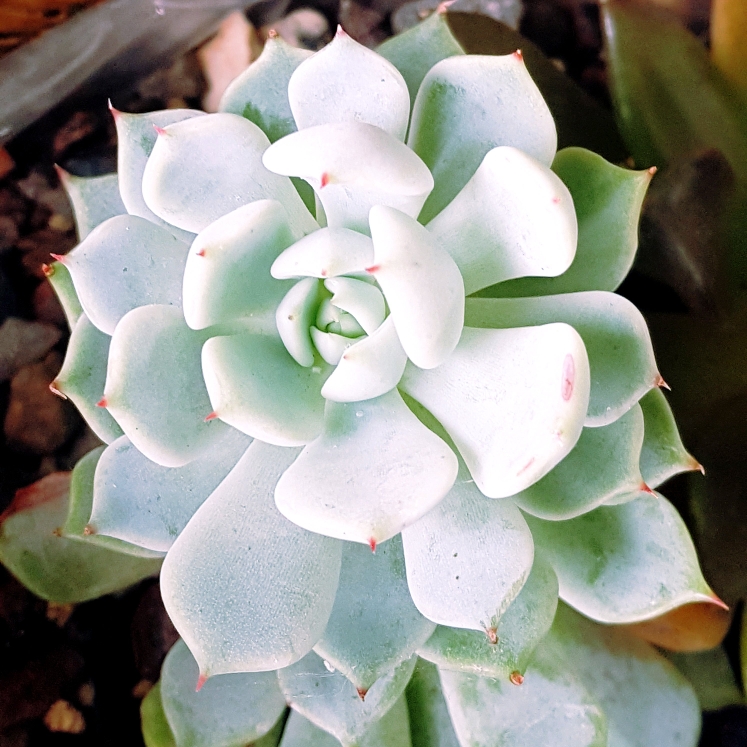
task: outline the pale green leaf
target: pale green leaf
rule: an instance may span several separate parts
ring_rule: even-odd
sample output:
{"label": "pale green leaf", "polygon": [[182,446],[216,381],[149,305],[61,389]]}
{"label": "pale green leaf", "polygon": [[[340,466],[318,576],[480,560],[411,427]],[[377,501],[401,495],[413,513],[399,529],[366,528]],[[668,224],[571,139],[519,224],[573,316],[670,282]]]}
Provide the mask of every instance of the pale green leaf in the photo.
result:
{"label": "pale green leaf", "polygon": [[410,720],[413,747],[459,747],[442,691],[438,669],[432,663],[419,659],[405,692]]}
{"label": "pale green leaf", "polygon": [[745,697],[736,680],[735,674],[723,646],[718,646],[710,650],[687,653],[679,653],[665,652],[666,656],[684,676],[693,688],[703,711],[715,711],[732,705],[745,705]]}
{"label": "pale green leaf", "polygon": [[127,212],[121,198],[117,174],[107,174],[102,176],[88,177],[79,177],[60,170],[58,174],[69,199],[72,204],[79,242],[83,240],[95,227],[110,218]]}
{"label": "pale green leaf", "polygon": [[178,747],[165,715],[161,698],[160,682],[157,682],[151,689],[143,700],[140,709],[142,735],[146,747]]}
{"label": "pale green leaf", "polygon": [[43,268],[46,276],[53,288],[61,304],[70,329],[72,331],[83,312],[71,275],[69,271],[62,262],[56,261],[48,265]]}

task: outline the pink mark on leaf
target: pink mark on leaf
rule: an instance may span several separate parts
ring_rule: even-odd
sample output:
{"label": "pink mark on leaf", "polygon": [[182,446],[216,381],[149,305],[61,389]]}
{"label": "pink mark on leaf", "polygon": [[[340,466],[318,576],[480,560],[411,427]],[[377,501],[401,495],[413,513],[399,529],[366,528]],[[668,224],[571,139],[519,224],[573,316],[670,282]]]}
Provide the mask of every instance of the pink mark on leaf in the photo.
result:
{"label": "pink mark on leaf", "polygon": [[195,688],[195,692],[199,692],[207,681],[209,676],[203,673],[200,673]]}
{"label": "pink mark on leaf", "polygon": [[532,466],[535,461],[535,457],[531,457],[525,465],[521,468],[517,474],[517,477],[521,475],[525,472]]}
{"label": "pink mark on leaf", "polygon": [[217,413],[218,412],[213,411],[207,415],[204,419],[204,422],[208,422],[213,420],[219,417]]}
{"label": "pink mark on leaf", "polygon": [[571,399],[573,392],[575,376],[575,364],[573,356],[571,354],[567,354],[564,360],[561,389],[561,394],[564,401],[568,401]]}
{"label": "pink mark on leaf", "polygon": [[373,554],[376,552],[377,542],[375,538],[372,537],[368,539],[368,544]]}
{"label": "pink mark on leaf", "polygon": [[108,401],[106,397],[102,397],[96,404],[95,406],[101,408],[107,408],[108,406]]}
{"label": "pink mark on leaf", "polygon": [[325,187],[329,184],[330,180],[330,177],[327,171],[321,174],[320,183],[320,188],[324,188]]}
{"label": "pink mark on leaf", "polygon": [[524,681],[524,677],[521,673],[517,671],[513,671],[509,677],[510,682],[515,685],[518,686],[522,685]]}

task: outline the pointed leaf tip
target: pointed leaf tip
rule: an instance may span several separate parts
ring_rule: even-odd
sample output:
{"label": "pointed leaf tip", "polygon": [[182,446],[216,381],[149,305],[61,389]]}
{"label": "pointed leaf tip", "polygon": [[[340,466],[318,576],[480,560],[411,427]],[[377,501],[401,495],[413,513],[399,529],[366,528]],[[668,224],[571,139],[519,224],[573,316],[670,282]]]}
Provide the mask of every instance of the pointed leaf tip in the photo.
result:
{"label": "pointed leaf tip", "polygon": [[523,54],[521,49],[517,49],[513,54],[513,55],[517,60],[522,62],[524,61]]}
{"label": "pointed leaf tip", "polygon": [[96,404],[96,407],[103,408],[107,408],[108,406],[108,402],[106,397],[102,397]]}
{"label": "pointed leaf tip", "polygon": [[48,265],[50,264],[43,263],[41,266],[42,273],[48,278],[54,276],[55,272],[53,265]]}
{"label": "pointed leaf tip", "polygon": [[671,392],[671,388],[663,378],[660,373],[657,373],[654,386],[661,388],[664,388]]}
{"label": "pointed leaf tip", "polygon": [[209,422],[219,417],[217,413],[218,412],[213,411],[207,415],[204,419],[204,422]]}
{"label": "pointed leaf tip", "polygon": [[167,130],[154,124],[153,127],[158,136],[164,136],[168,134]]}
{"label": "pointed leaf tip", "polygon": [[64,263],[66,257],[67,256],[58,254],[52,253],[50,253],[50,255],[54,260],[59,262]]}
{"label": "pointed leaf tip", "polygon": [[519,686],[523,684],[524,680],[524,676],[518,671],[515,671],[510,674],[509,679],[512,684]]}
{"label": "pointed leaf tip", "polygon": [[497,628],[494,626],[487,628],[486,626],[485,631],[488,640],[491,645],[496,645],[498,642]]}
{"label": "pointed leaf tip", "polygon": [[369,547],[371,548],[371,552],[375,554],[377,545],[377,541],[374,537],[370,537],[368,541]]}
{"label": "pointed leaf tip", "polygon": [[205,673],[200,673],[195,688],[195,692],[199,692],[208,680],[208,675],[204,674]]}
{"label": "pointed leaf tip", "polygon": [[49,390],[54,394],[64,400],[66,400],[69,398],[61,390],[57,381],[54,381],[49,384]]}
{"label": "pointed leaf tip", "polygon": [[367,689],[359,688],[357,688],[356,691],[361,701],[363,702],[365,701],[365,697],[368,691]]}

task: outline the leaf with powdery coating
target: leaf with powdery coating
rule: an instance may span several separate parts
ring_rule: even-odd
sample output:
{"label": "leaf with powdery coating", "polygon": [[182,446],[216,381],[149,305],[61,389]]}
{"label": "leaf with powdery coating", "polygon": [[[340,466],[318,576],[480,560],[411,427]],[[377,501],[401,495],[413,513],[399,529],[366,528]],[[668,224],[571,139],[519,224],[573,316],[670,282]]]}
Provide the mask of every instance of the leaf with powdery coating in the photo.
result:
{"label": "leaf with powdery coating", "polygon": [[596,625],[564,605],[560,605],[548,639],[559,648],[561,659],[598,700],[607,718],[609,747],[696,747],[700,730],[700,708],[692,688],[674,666],[651,647],[615,627]]}
{"label": "leaf with powdery coating", "polygon": [[52,383],[53,388],[71,399],[96,435],[107,444],[122,436],[122,429],[107,410],[96,405],[100,400],[104,390],[111,337],[102,332],[89,321],[85,314],[81,314],[72,331],[62,368]]}
{"label": "leaf with powdery coating", "polygon": [[607,747],[607,721],[603,710],[589,688],[573,674],[559,656],[558,647],[545,640],[538,648],[523,678],[495,679],[443,669],[440,673],[442,688],[460,745],[479,745],[483,747],[536,747],[541,744],[556,747]]}
{"label": "leaf with powdery coating", "polygon": [[453,439],[480,491],[491,498],[508,497],[524,489],[545,475],[569,453],[580,436],[589,398],[589,363],[582,339],[574,329],[563,323],[517,329],[476,329],[465,327],[456,350],[440,367],[427,371],[408,365],[399,387],[433,414]]}
{"label": "leaf with powdery coating", "polygon": [[161,575],[161,590],[167,612],[197,660],[203,676],[241,671],[266,671],[286,667],[307,654],[322,635],[332,610],[340,572],[341,544],[335,540],[307,532],[284,518],[277,510],[272,497],[277,480],[299,452],[255,441],[232,471],[196,513],[169,551]]}
{"label": "leaf with powdery coating", "polygon": [[111,218],[98,226],[74,249],[61,259],[71,274],[80,303],[91,322],[102,331],[110,335],[121,318],[132,309],[148,304],[163,304],[181,307],[182,289],[182,278],[187,257],[187,246],[164,229],[142,218],[128,215],[122,215]]}
{"label": "leaf with powdery coating", "polygon": [[640,462],[641,471],[646,484],[654,489],[675,475],[686,471],[703,470],[703,468],[693,456],[689,454],[682,443],[672,411],[663,392],[658,388],[652,390],[641,399],[640,403],[644,416],[645,432]]}
{"label": "leaf with powdery coating", "polygon": [[208,498],[239,460],[251,443],[251,437],[230,428],[224,438],[219,440],[203,455],[183,467],[175,468],[163,467],[148,459],[124,436],[111,444],[103,453],[96,471],[93,500],[90,522],[98,533],[113,537],[159,552],[167,552],[179,534],[202,503]]}
{"label": "leaf with powdery coating", "polygon": [[547,562],[539,556],[535,556],[531,572],[519,594],[500,619],[493,641],[482,632],[439,626],[431,637],[418,651],[419,656],[436,664],[441,668],[501,679],[509,678],[515,671],[523,675],[535,649],[551,627],[558,604],[558,584],[556,575]]}
{"label": "leaf with powdery coating", "polygon": [[163,709],[179,746],[200,747],[243,747],[268,733],[285,711],[286,705],[274,672],[246,672],[222,675],[209,679],[196,691],[199,674],[198,666],[185,643],[180,640],[171,648],[163,664],[160,684]]}
{"label": "leaf with powdery coating", "polygon": [[327,402],[323,434],[307,446],[279,480],[275,493],[278,508],[290,520],[311,531],[342,539],[375,546],[399,533],[403,528],[415,522],[441,500],[453,485],[458,469],[457,458],[444,441],[423,425],[409,409],[395,389],[382,396],[361,402],[345,403]]}
{"label": "leaf with powdery coating", "polygon": [[405,692],[411,727],[413,747],[460,747],[453,728],[447,706],[442,693],[439,672],[436,666],[422,659],[418,659],[415,669]]}
{"label": "leaf with powdery coating", "polygon": [[61,261],[56,261],[49,265],[44,265],[42,269],[46,277],[52,286],[62,306],[69,327],[72,332],[83,311],[70,272]]}
{"label": "leaf with powdery coating", "polygon": [[460,463],[457,481],[443,500],[417,522],[402,531],[408,582],[413,600],[423,615],[441,625],[484,631],[490,636],[494,636],[502,615],[519,593],[530,573],[534,552],[531,534],[521,513],[511,500],[488,500],[477,488],[464,464]]}
{"label": "leaf with powdery coating", "polygon": [[286,208],[293,231],[302,234],[309,233],[318,227],[290,181],[267,170],[262,164],[262,155],[270,144],[267,136],[252,122],[234,114],[216,113],[176,123],[163,129],[157,140],[143,174],[142,192],[149,208],[163,219],[194,233],[200,232],[215,220],[250,202],[262,199],[276,199]]}
{"label": "leaf with powdery coating", "polygon": [[632,409],[616,421],[606,426],[595,428],[585,427],[575,447],[557,466],[541,479],[511,498],[521,509],[540,518],[554,520],[569,519],[592,510],[598,506],[610,502],[621,502],[628,496],[632,497],[645,486],[639,465],[644,434],[644,417],[639,406],[635,404]]}
{"label": "leaf with powdery coating", "polygon": [[397,536],[377,547],[376,553],[358,543],[344,543],[340,581],[333,611],[324,634],[314,647],[314,651],[346,676],[358,690],[368,691],[375,681],[406,659],[410,658],[416,649],[427,640],[435,628],[435,624],[423,617],[414,605],[408,588],[401,536]]}
{"label": "leaf with powdery coating", "polygon": [[358,693],[355,687],[342,673],[330,670],[323,659],[313,652],[295,664],[279,670],[277,674],[282,690],[291,707],[317,726],[332,734],[346,747],[358,747],[366,743],[362,740],[379,719],[391,709],[403,693],[413,671],[417,659],[414,655],[382,677],[365,693]]}
{"label": "leaf with powdery coating", "polygon": [[527,277],[508,281],[491,290],[490,295],[496,297],[514,297],[535,296],[594,290],[615,291],[631,268],[638,245],[638,226],[642,204],[653,175],[652,171],[635,171],[618,167],[595,153],[581,148],[572,147],[558,151],[551,168],[563,181],[570,191],[578,222],[578,242],[574,260],[567,271],[555,278]]}
{"label": "leaf with powdery coating", "polygon": [[566,186],[546,165],[515,148],[502,146],[488,152],[475,173],[455,198],[426,227],[455,260],[464,279],[465,291],[468,295],[499,282],[528,275],[554,276],[564,272],[572,263],[576,250],[578,230],[574,201]]}
{"label": "leaf with powdery coating", "polygon": [[172,306],[150,305],[131,310],[119,323],[112,338],[103,400],[100,404],[108,409],[133,443],[146,457],[165,467],[181,467],[201,455],[227,433],[227,426],[219,421],[204,421],[211,408],[201,369],[200,353],[207,333],[192,331],[186,324],[181,310]]}
{"label": "leaf with powdery coating", "polygon": [[79,177],[58,169],[58,176],[72,204],[79,242],[83,240],[94,228],[109,218],[126,213],[127,211],[121,199],[117,174],[107,174],[102,176],[88,177]]}
{"label": "leaf with powdery coating", "polygon": [[436,11],[424,21],[401,33],[386,40],[376,49],[377,53],[392,63],[401,73],[407,85],[411,103],[414,103],[419,88],[428,71],[438,62],[451,56],[463,55],[464,51],[453,35],[446,21],[444,12]]}
{"label": "leaf with powdery coating", "polygon": [[557,135],[552,115],[525,66],[520,53],[504,56],[467,55],[450,57],[436,64],[427,74],[421,85],[414,105],[408,144],[422,159],[433,174],[435,186],[419,216],[425,224],[446,207],[470,179],[489,150],[504,145],[516,147],[549,167],[556,153]]}
{"label": "leaf with powdery coating", "polygon": [[631,408],[649,390],[664,383],[657,368],[650,336],[643,316],[631,302],[616,294],[600,291],[590,291],[577,293],[543,297],[508,299],[469,298],[466,303],[465,323],[469,326],[485,328],[508,328],[557,322],[563,322],[572,326],[582,338],[588,355],[591,372],[591,387],[589,405],[585,421],[585,426],[598,427],[615,421]]}
{"label": "leaf with powdery coating", "polygon": [[682,605],[695,602],[719,603],[706,583],[699,568],[694,546],[682,519],[671,504],[663,496],[641,493],[635,500],[615,506],[603,506],[576,518],[565,521],[546,521],[526,516],[537,546],[546,556],[558,575],[561,599],[588,617],[603,623],[624,624],[651,619]]}

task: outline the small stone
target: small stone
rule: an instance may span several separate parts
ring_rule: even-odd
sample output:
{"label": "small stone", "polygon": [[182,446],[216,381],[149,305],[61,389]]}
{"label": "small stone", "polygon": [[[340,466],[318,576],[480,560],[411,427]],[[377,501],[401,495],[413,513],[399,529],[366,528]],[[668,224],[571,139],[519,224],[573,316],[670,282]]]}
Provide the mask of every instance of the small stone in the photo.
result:
{"label": "small stone", "polygon": [[44,723],[49,731],[73,734],[81,734],[85,729],[85,721],[81,713],[76,709],[66,700],[58,699],[50,708],[44,717]]}
{"label": "small stone", "polygon": [[46,618],[55,623],[58,627],[63,628],[73,613],[74,608],[74,604],[51,602],[47,602]]}
{"label": "small stone", "polygon": [[74,226],[74,221],[69,217],[55,212],[50,218],[48,222],[48,227],[59,232],[65,232],[73,230]]}
{"label": "small stone", "polygon": [[63,358],[59,353],[52,351],[41,361],[21,368],[11,381],[9,402],[4,423],[4,430],[9,446],[18,451],[43,455],[52,453],[69,439],[79,422],[79,417],[70,403],[54,395],[49,389],[49,385],[61,368]]}
{"label": "small stone", "polygon": [[287,43],[296,47],[309,49],[314,51],[318,50],[331,40],[331,33],[328,21],[319,11],[308,8],[301,8],[287,15],[283,19],[262,28],[260,33],[265,39],[271,31],[276,33]]}
{"label": "small stone", "polygon": [[140,700],[144,699],[153,687],[154,683],[151,681],[146,679],[142,679],[135,685],[132,691],[132,696],[137,699]]}
{"label": "small stone", "polygon": [[89,681],[90,682],[83,683],[78,690],[77,695],[79,703],[84,707],[92,707],[95,700],[95,689],[93,683]]}
{"label": "small stone", "polygon": [[13,377],[22,367],[39,360],[44,357],[61,338],[62,332],[55,326],[39,322],[32,322],[14,317],[9,317],[0,327],[0,381],[4,381]]}
{"label": "small stone", "polygon": [[0,146],[0,179],[2,179],[9,175],[15,167],[15,163],[13,159],[5,148]]}

